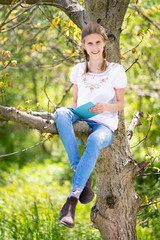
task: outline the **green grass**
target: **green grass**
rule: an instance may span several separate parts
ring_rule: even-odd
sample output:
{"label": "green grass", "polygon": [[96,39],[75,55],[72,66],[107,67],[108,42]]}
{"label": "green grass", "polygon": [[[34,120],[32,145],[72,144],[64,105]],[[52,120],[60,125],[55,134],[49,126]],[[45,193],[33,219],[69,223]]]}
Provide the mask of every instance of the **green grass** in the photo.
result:
{"label": "green grass", "polygon": [[[40,163],[38,161],[25,163],[23,167],[20,167],[16,162],[5,166],[5,170],[0,170],[0,240],[99,240],[101,239],[99,231],[93,228],[90,218],[90,212],[95,200],[90,203],[85,205],[78,203],[75,219],[75,227],[72,229],[65,227],[58,222],[59,212],[65,201],[71,189],[71,178],[73,174],[72,169],[71,171],[68,163],[59,161],[54,162],[50,159],[46,159]],[[150,227],[148,226],[137,225],[137,230],[138,240],[156,240],[160,239],[159,234],[159,225],[157,222],[158,216],[154,219],[154,215],[150,219]],[[152,227],[154,221],[154,227]]]}
{"label": "green grass", "polygon": [[75,222],[76,224],[74,229],[70,229],[62,225],[58,222],[59,212],[71,188],[70,181],[64,179],[67,177],[65,175],[68,171],[68,165],[61,163],[52,163],[48,158],[43,164],[33,163],[29,163],[21,169],[11,168],[6,171],[1,172],[1,178],[3,183],[0,187],[0,240],[55,240],[72,240],[85,239],[90,240],[101,239],[98,230],[92,228],[92,224],[90,218],[90,210],[94,203],[95,202],[85,205],[78,203],[76,213]]}

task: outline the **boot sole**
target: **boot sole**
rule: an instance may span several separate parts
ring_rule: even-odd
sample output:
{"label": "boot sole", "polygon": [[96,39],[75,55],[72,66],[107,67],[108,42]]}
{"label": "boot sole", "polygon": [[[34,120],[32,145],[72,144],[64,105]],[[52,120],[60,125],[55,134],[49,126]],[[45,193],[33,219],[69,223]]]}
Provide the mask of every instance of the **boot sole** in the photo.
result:
{"label": "boot sole", "polygon": [[70,227],[68,228],[73,228],[75,226],[71,224],[69,224],[59,219],[58,220],[59,222],[65,226]]}

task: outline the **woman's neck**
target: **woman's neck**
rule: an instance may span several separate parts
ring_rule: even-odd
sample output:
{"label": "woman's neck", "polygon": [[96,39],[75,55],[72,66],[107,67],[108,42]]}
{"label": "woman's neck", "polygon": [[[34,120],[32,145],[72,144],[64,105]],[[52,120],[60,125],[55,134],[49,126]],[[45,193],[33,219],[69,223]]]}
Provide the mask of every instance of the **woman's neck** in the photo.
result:
{"label": "woman's neck", "polygon": [[[103,64],[104,60],[105,59],[95,61],[94,59],[94,61],[90,59],[90,61],[88,63],[89,72],[98,73],[103,72],[100,70]],[[107,64],[108,66],[108,61]]]}

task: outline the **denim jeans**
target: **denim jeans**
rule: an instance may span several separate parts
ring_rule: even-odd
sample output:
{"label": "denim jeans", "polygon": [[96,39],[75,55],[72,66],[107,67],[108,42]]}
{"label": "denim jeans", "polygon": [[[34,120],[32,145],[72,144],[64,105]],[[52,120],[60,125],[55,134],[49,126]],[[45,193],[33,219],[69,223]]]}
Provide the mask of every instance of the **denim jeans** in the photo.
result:
{"label": "denim jeans", "polygon": [[85,120],[92,129],[92,133],[88,137],[83,155],[81,158],[78,150],[77,141],[72,124],[78,120],[80,120],[79,116],[78,116],[67,108],[63,107],[56,110],[54,115],[55,123],[60,137],[62,141],[68,155],[71,167],[75,170],[72,181],[72,192],[78,191],[77,196],[79,196],[85,186],[88,179],[96,163],[98,157],[102,148],[109,146],[112,142],[113,136],[114,134],[110,128],[102,124],[89,120]]}

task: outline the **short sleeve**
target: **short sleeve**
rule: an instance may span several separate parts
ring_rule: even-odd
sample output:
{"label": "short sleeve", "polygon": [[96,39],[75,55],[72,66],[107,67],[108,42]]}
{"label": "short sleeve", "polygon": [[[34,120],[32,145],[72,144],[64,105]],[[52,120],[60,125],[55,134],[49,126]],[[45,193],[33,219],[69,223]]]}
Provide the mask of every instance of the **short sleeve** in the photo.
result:
{"label": "short sleeve", "polygon": [[75,65],[72,69],[70,76],[70,80],[73,84],[77,84],[78,74],[78,65],[79,64]]}
{"label": "short sleeve", "polygon": [[116,66],[113,70],[112,74],[111,75],[111,79],[113,88],[125,88],[127,84],[127,77],[124,69],[122,65],[118,64],[116,64]]}

